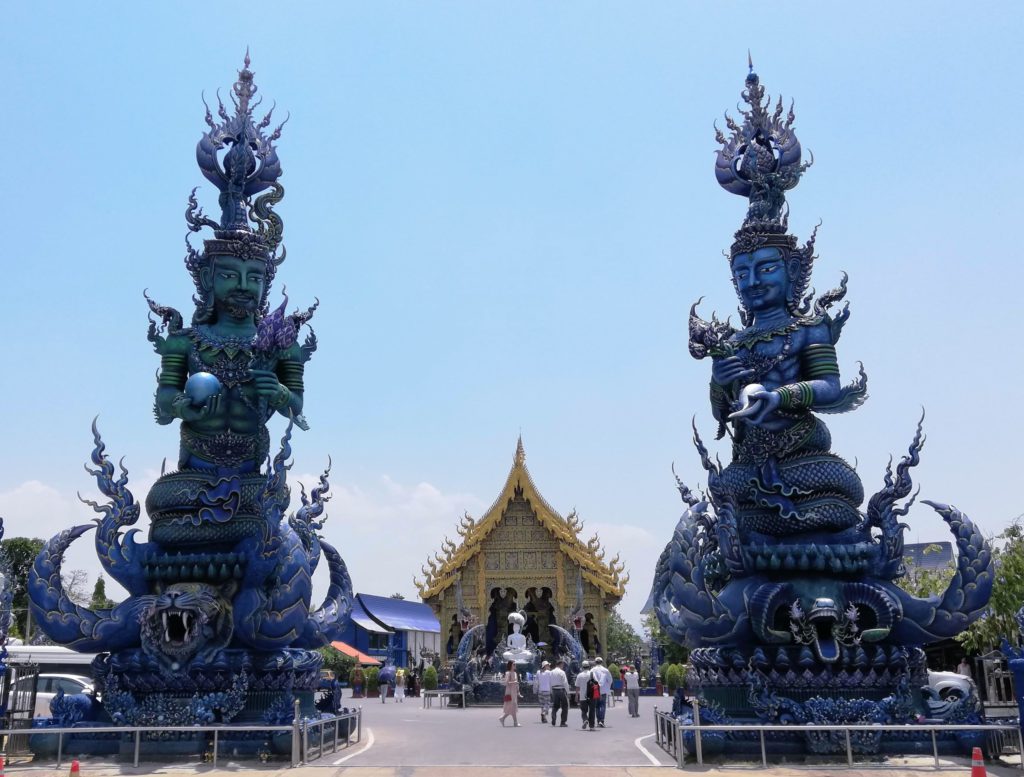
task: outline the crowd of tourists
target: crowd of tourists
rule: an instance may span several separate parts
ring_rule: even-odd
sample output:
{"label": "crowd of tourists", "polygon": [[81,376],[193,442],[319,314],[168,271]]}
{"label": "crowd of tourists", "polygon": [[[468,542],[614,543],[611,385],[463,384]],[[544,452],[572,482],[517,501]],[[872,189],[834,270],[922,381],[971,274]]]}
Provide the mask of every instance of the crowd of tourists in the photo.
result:
{"label": "crowd of tourists", "polygon": [[[582,720],[582,729],[591,731],[605,727],[605,720],[614,678],[601,657],[596,657],[593,662],[585,660],[570,685],[564,661],[557,661],[553,667],[549,661],[543,661],[540,670],[534,678],[534,691],[539,701],[542,723],[547,723],[549,717],[551,726],[568,727],[570,692],[575,689]],[[506,665],[503,712],[499,720],[503,727],[510,716],[514,726],[519,726],[518,715],[520,692],[520,679],[512,660]],[[635,667],[624,666],[620,675],[628,704],[628,715],[639,718],[639,701],[640,679]]]}
{"label": "crowd of tourists", "polygon": [[396,702],[403,702],[407,695],[411,697],[419,696],[421,688],[421,679],[419,674],[409,669],[398,668],[392,673],[382,673],[378,678],[378,690],[382,703],[386,703],[389,688]]}

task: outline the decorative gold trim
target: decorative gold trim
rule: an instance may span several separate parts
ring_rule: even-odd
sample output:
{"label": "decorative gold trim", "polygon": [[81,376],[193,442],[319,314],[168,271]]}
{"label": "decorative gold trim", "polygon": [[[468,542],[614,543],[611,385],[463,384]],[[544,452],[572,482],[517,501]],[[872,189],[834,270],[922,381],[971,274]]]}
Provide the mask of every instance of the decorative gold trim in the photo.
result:
{"label": "decorative gold trim", "polygon": [[564,567],[565,559],[563,553],[557,553],[555,566],[556,578],[556,587],[555,596],[558,612],[561,613],[565,611],[567,607],[567,600],[565,578]]}
{"label": "decorative gold trim", "polygon": [[[555,538],[561,551],[583,570],[585,578],[605,594],[617,598],[622,598],[628,577],[620,578],[623,567],[617,556],[609,562],[604,561],[605,551],[596,532],[586,543],[579,538],[584,525],[573,510],[565,519],[546,501],[537,488],[525,464],[526,454],[520,437],[518,441],[512,467],[500,493],[481,519],[475,520],[466,513],[456,529],[463,542],[457,547],[447,536],[442,544],[443,556],[436,552],[421,569],[426,580],[416,584],[421,597],[427,599],[436,596],[454,584],[458,573],[472,557],[478,557],[478,601],[482,612],[486,606],[485,565],[480,554],[483,542],[501,522],[508,504],[519,495],[528,501],[540,524]],[[563,572],[560,565],[555,565],[562,577],[558,584],[561,607],[567,603]]]}

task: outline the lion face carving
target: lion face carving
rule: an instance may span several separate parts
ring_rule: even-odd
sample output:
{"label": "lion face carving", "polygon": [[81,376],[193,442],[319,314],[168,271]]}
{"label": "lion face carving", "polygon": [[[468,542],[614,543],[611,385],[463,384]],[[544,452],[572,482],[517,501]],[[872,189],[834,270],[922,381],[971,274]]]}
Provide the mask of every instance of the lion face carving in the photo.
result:
{"label": "lion face carving", "polygon": [[142,646],[147,653],[177,668],[201,654],[206,654],[227,646],[232,636],[233,628],[230,605],[218,588],[202,583],[176,583],[167,587],[142,614]]}

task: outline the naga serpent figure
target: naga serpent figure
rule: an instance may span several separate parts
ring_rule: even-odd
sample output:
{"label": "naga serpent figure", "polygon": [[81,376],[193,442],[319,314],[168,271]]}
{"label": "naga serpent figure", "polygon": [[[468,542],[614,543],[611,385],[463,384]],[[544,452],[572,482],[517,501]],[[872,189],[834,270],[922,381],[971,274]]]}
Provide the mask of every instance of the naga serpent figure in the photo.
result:
{"label": "naga serpent figure", "polygon": [[[689,316],[689,347],[692,357],[711,360],[710,404],[720,440],[728,435],[733,454],[727,467],[712,460],[694,425],[694,441],[708,476],[707,491],[698,498],[679,480],[686,509],[657,565],[652,595],[658,617],[670,638],[691,647],[689,683],[722,720],[756,719],[779,723],[779,709],[800,709],[794,720],[837,723],[892,719],[892,710],[927,713],[919,688],[927,682],[921,645],[953,637],[981,615],[991,593],[993,577],[991,550],[972,522],[955,507],[928,502],[950,526],[958,549],[957,570],[944,594],[922,599],[902,591],[904,517],[914,500],[910,470],[917,465],[924,438],[920,426],[906,456],[884,474],[883,488],[862,507],[865,491],[856,470],[831,450],[831,436],[820,415],[855,411],[867,397],[867,377],[862,367],[853,382],[841,382],[836,347],[849,314],[848,306],[832,311],[846,295],[846,275],[839,287],[816,298],[809,289],[817,231],[802,247],[789,232],[785,192],[795,187],[808,167],[793,127],[795,116],[779,99],[774,108],[751,65],[741,97],[746,104],[741,125],[726,115],[730,135],[717,131],[716,179],[727,191],[748,198],[748,211],[728,253],[729,271],[740,302],[738,328],[716,317],[703,321],[694,304]],[[829,747],[808,739],[808,748]]]}
{"label": "naga serpent figure", "polygon": [[[273,312],[268,305],[269,289],[286,252],[281,244],[283,221],[272,209],[283,197],[276,145],[282,127],[265,134],[273,110],[258,122],[253,119],[255,87],[248,53],[232,90],[233,114],[219,103],[217,121],[206,108],[207,129],[196,146],[201,173],[220,190],[221,220],[205,218],[192,191],[186,213],[189,230],[214,229],[201,252],[189,246],[185,262],[196,288],[195,309],[188,328],[180,312],[147,299],[151,313],[148,337],[160,358],[154,413],[159,424],[181,423],[177,470],[162,473],[145,498],[150,527],[146,543],[138,540],[141,508],[129,489],[125,466],[116,474],[94,421],[93,475],[107,502],[88,502],[100,516],[95,523],[71,527],[46,543],[30,571],[29,592],[33,617],[50,639],[81,651],[104,652],[94,667],[102,697],[101,720],[134,725],[289,720],[293,696],[311,714],[321,658],[314,649],[340,637],[351,608],[352,584],[340,553],[322,538],[329,468],[308,496],[303,488],[300,507],[288,515],[290,492],[286,481],[293,427],[309,429],[303,415],[304,367],[317,347],[312,331],[300,343],[299,334],[316,308],[286,314],[287,299]],[[61,584],[61,560],[70,543],[91,529],[103,570],[128,590],[128,599],[108,609],[93,610],[73,602]],[[312,574],[325,557],[331,583],[320,606],[312,604]],[[271,462],[268,423],[277,414],[287,419],[287,430]]]}

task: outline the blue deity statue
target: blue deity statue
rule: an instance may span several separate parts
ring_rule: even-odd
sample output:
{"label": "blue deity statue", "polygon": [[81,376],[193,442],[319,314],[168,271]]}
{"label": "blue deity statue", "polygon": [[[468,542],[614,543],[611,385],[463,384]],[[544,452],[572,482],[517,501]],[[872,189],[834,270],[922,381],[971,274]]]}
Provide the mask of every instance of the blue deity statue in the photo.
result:
{"label": "blue deity statue", "polygon": [[[284,196],[276,147],[281,127],[267,133],[272,111],[258,121],[253,118],[255,87],[248,54],[232,90],[233,114],[219,103],[217,121],[206,108],[207,127],[196,148],[200,172],[219,189],[220,221],[204,216],[192,191],[186,213],[189,231],[214,230],[201,252],[189,246],[185,262],[197,290],[190,327],[177,310],[148,300],[151,314],[148,336],[161,360],[154,411],[158,424],[180,423],[180,443],[176,470],[162,473],[148,493],[149,538],[138,542],[140,509],[129,489],[125,467],[117,474],[94,423],[93,475],[107,502],[90,504],[101,516],[95,523],[72,527],[47,542],[36,560],[28,582],[33,617],[51,640],[84,651],[108,653],[94,665],[106,720],[132,725],[291,720],[291,699],[297,697],[311,714],[321,659],[314,649],[340,637],[351,608],[351,582],[341,554],[321,537],[324,507],[329,497],[328,471],[290,516],[287,481],[292,427],[309,428],[303,415],[304,368],[317,346],[312,331],[301,342],[298,335],[316,308],[286,314],[286,300],[272,311],[268,302],[272,282],[285,256],[282,219],[272,209]],[[97,552],[105,572],[127,589],[130,598],[109,609],[91,610],[72,601],[61,585],[62,556],[72,541],[94,527]],[[312,603],[312,575],[323,558],[331,576],[327,594],[319,607]],[[268,422],[277,413],[289,423],[280,448],[271,461]]]}
{"label": "blue deity statue", "polygon": [[[920,426],[905,458],[885,472],[883,487],[861,508],[866,493],[855,469],[832,451],[830,432],[820,416],[856,410],[868,396],[864,369],[847,385],[841,381],[836,347],[849,314],[848,305],[833,309],[846,295],[845,274],[839,287],[816,298],[809,289],[817,230],[802,247],[789,232],[786,196],[808,168],[793,126],[795,115],[779,101],[773,106],[751,65],[741,97],[746,104],[742,125],[726,116],[730,135],[717,131],[716,179],[727,191],[748,198],[748,211],[728,254],[729,270],[739,301],[739,327],[716,317],[703,321],[692,306],[689,319],[689,349],[694,358],[711,360],[710,404],[720,438],[730,438],[733,458],[726,467],[712,460],[694,427],[694,440],[708,477],[707,492],[699,498],[679,481],[686,510],[656,567],[653,596],[660,622],[672,638],[691,647],[690,684],[723,719],[801,720],[833,723],[901,719],[928,713],[919,688],[927,682],[922,645],[954,636],[981,615],[992,590],[992,562],[989,548],[968,517],[952,506],[928,502],[948,523],[958,546],[957,572],[944,595],[918,599],[902,590],[904,517],[914,499],[910,471],[918,462],[923,440]],[[823,753],[832,745],[809,741],[808,748]]]}

